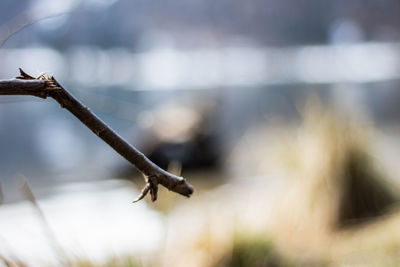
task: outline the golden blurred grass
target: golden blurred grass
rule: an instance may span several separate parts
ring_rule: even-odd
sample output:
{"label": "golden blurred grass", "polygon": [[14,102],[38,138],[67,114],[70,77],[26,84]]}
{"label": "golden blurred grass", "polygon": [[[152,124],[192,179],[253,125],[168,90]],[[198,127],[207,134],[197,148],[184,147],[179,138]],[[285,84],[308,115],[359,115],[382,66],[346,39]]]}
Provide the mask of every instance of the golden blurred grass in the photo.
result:
{"label": "golden blurred grass", "polygon": [[[194,237],[187,242],[192,244],[208,236],[208,242],[202,242],[203,246],[199,247],[181,244],[182,252],[188,258],[201,252],[208,260],[200,264],[190,266],[248,266],[271,266],[283,266],[278,264],[265,263],[258,265],[258,260],[262,261],[271,254],[267,246],[262,246],[265,242],[273,244],[274,258],[277,254],[282,263],[291,263],[295,266],[391,266],[400,259],[400,214],[397,209],[399,196],[398,186],[382,167],[375,154],[374,142],[376,137],[375,130],[371,124],[362,119],[345,117],[327,105],[312,98],[301,110],[301,118],[300,122],[266,124],[250,129],[234,149],[230,157],[228,166],[233,182],[229,187],[223,187],[199,199],[195,206],[199,211],[197,216],[205,216],[207,222],[190,231]],[[257,239],[239,243],[233,238],[238,231],[241,236],[250,236],[257,235]],[[232,260],[235,253],[240,252],[237,260]],[[242,257],[248,258],[247,265],[242,261]],[[260,250],[264,252],[251,254]],[[260,259],[252,259],[258,255]],[[234,265],[239,261],[241,265]]]}

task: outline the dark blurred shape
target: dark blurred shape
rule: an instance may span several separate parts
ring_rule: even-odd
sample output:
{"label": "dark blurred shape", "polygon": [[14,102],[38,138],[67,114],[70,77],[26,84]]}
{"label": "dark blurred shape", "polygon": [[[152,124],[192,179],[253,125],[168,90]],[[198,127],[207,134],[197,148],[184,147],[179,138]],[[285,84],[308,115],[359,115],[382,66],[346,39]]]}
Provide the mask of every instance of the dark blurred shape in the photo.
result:
{"label": "dark blurred shape", "polygon": [[144,153],[155,163],[165,169],[167,169],[171,162],[179,162],[184,170],[192,170],[218,167],[220,162],[221,152],[221,147],[217,130],[218,118],[215,105],[211,104],[213,101],[200,101],[194,104],[184,105],[175,102],[163,104],[149,112],[145,112],[139,120],[143,128],[141,144],[139,145]]}
{"label": "dark blurred shape", "polygon": [[390,209],[395,203],[399,201],[398,197],[391,191],[389,186],[382,177],[382,176],[374,167],[369,156],[364,152],[355,150],[349,152],[343,166],[343,182],[342,195],[340,201],[338,217],[338,226],[341,227],[350,226],[376,218],[382,215]]}
{"label": "dark blurred shape", "polygon": [[[135,139],[134,143],[148,158],[163,169],[168,169],[176,164],[184,171],[190,170],[197,171],[195,170],[217,169],[221,166],[222,152],[223,145],[221,141],[221,135],[219,122],[220,116],[217,111],[214,99],[199,99],[199,97],[194,97],[184,100],[185,104],[181,103],[182,99],[178,97],[174,101],[160,104],[152,110],[142,112],[138,117],[139,130],[134,132]],[[131,165],[124,162],[115,169],[118,177],[129,177],[133,174],[137,173]]]}
{"label": "dark blurred shape", "polygon": [[218,152],[214,145],[216,141],[216,136],[208,135],[201,132],[196,132],[190,140],[178,143],[168,142],[160,142],[154,145],[154,149],[148,155],[151,160],[163,168],[167,168],[170,161],[181,161],[185,170],[215,167],[218,166],[219,158]]}

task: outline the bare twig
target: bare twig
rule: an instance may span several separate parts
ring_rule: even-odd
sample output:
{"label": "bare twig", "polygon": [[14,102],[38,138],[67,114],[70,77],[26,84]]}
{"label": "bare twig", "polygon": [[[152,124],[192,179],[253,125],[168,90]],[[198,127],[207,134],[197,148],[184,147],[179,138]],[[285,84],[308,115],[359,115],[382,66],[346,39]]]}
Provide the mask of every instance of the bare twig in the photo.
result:
{"label": "bare twig", "polygon": [[93,132],[99,137],[113,148],[117,152],[131,163],[143,174],[146,181],[146,185],[138,198],[135,202],[140,200],[145,197],[149,191],[153,202],[157,199],[158,185],[159,183],[168,189],[187,197],[190,197],[194,190],[192,186],[183,178],[169,173],[159,167],[151,161],[142,153],[128,143],[86,107],[65,89],[52,77],[46,77],[42,76],[35,78],[27,74],[20,69],[21,76],[10,80],[0,80],[0,95],[30,95],[43,98],[51,97],[57,101],[62,107],[67,109]]}
{"label": "bare twig", "polygon": [[32,17],[31,12],[27,11],[26,11],[24,12],[23,12],[13,19],[8,23],[4,25],[0,26],[0,48],[2,48],[5,43],[13,36],[25,28],[30,26],[38,22],[48,19],[54,18],[71,13],[70,11],[62,12],[54,14],[45,14],[41,16],[37,17]]}

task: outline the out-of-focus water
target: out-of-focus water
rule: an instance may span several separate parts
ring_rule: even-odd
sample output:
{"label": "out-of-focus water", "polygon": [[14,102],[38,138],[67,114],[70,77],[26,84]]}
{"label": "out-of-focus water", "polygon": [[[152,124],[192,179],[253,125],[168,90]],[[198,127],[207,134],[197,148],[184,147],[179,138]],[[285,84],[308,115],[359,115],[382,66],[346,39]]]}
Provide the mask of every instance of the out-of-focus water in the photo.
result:
{"label": "out-of-focus water", "polygon": [[0,69],[0,75],[4,77],[12,77],[15,71],[20,67],[31,73],[40,73],[46,71],[56,76],[59,80],[72,82],[80,86],[88,86],[92,88],[121,87],[130,90],[168,90],[213,89],[221,87],[253,87],[277,84],[311,83],[376,82],[395,79],[399,79],[398,64],[400,51],[398,43],[380,42],[365,43],[303,46],[287,48],[277,48],[254,46],[242,46],[208,49],[179,50],[166,47],[152,50],[145,53],[133,53],[126,49],[117,48],[111,49],[102,49],[91,47],[79,46],[62,53],[56,50],[48,48],[2,49],[0,56],[7,69]]}
{"label": "out-of-focus water", "polygon": [[53,265],[66,260],[61,258],[57,246],[61,248],[61,253],[68,256],[69,260],[83,259],[101,263],[115,256],[121,255],[153,253],[160,246],[165,231],[160,214],[147,208],[145,202],[132,204],[132,200],[139,194],[129,183],[121,181],[98,181],[90,183],[75,183],[54,188],[54,195],[45,199],[38,201],[57,243],[55,248],[54,241],[48,239],[47,235],[49,230],[43,223],[33,206],[28,202],[21,202],[5,205],[0,208],[0,249],[4,255],[11,258],[16,257],[32,266],[42,266],[49,263]]}

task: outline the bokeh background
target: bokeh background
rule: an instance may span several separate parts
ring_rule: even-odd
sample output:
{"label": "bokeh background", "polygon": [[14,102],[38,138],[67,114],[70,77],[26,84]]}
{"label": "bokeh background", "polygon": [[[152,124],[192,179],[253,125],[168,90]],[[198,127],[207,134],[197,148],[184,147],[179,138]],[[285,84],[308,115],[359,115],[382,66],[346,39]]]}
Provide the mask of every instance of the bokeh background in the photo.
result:
{"label": "bokeh background", "polygon": [[114,129],[161,167],[188,179],[197,188],[190,200],[162,189],[156,204],[148,200],[132,204],[145,182],[133,167],[54,101],[16,96],[1,96],[0,101],[0,265],[7,266],[396,266],[400,259],[399,167],[400,141],[398,118],[400,111],[400,2],[393,0],[322,1],[318,0],[247,0],[152,0],[2,0],[0,4],[0,80],[17,77],[19,67],[34,76],[44,72],[51,75]]}

